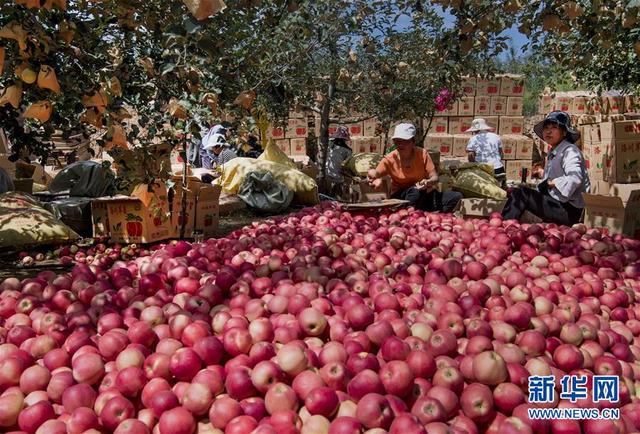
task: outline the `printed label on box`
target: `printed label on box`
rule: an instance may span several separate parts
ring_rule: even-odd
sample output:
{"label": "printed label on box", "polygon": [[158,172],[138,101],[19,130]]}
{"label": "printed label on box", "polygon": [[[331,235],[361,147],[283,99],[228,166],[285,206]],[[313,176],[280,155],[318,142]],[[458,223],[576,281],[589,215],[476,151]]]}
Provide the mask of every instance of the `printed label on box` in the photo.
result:
{"label": "printed label on box", "polygon": [[470,77],[465,77],[467,78],[463,78],[463,91],[464,95],[471,96],[475,96],[476,92],[477,81],[476,78]]}
{"label": "printed label on box", "polygon": [[515,97],[511,96],[513,97],[508,97],[507,101],[507,105],[506,116],[522,116],[523,110],[523,97]]}
{"label": "printed label on box", "polygon": [[477,80],[476,95],[483,95],[490,96],[499,95],[500,91],[500,78],[487,79],[479,78]]}
{"label": "printed label on box", "polygon": [[307,155],[306,150],[306,139],[291,139],[290,143],[291,151],[291,155],[300,156],[302,156]]}
{"label": "printed label on box", "polygon": [[458,115],[463,116],[473,116],[474,114],[475,106],[474,101],[475,103],[475,97],[464,97],[459,100],[458,106]]}
{"label": "printed label on box", "polygon": [[475,96],[475,104],[474,109],[475,115],[490,115],[491,105],[491,98],[487,96]]}
{"label": "printed label on box", "polygon": [[501,96],[491,96],[491,103],[490,114],[493,115],[502,116],[507,114],[507,97]]}

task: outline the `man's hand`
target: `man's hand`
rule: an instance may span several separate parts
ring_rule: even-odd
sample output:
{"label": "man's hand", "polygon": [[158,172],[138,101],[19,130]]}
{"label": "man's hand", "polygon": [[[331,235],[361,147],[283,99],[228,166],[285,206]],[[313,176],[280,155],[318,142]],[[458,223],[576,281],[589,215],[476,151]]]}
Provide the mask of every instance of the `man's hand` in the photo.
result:
{"label": "man's hand", "polygon": [[554,180],[547,180],[547,184],[549,188],[555,188],[555,184]]}

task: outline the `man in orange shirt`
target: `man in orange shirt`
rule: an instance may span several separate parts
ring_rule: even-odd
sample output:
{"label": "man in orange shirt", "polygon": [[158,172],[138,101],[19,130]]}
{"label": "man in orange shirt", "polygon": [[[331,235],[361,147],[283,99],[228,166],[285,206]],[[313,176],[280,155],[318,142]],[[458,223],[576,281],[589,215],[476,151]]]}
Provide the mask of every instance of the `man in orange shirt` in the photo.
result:
{"label": "man in orange shirt", "polygon": [[385,156],[376,168],[369,171],[368,178],[371,185],[377,188],[382,184],[381,177],[390,176],[392,181],[392,197],[409,201],[410,206],[425,211],[434,211],[452,212],[462,198],[462,194],[458,192],[439,192],[436,188],[438,177],[436,169],[427,151],[423,148],[415,146],[415,137],[416,131],[414,125],[407,123],[403,123],[396,126],[392,139],[397,149]]}

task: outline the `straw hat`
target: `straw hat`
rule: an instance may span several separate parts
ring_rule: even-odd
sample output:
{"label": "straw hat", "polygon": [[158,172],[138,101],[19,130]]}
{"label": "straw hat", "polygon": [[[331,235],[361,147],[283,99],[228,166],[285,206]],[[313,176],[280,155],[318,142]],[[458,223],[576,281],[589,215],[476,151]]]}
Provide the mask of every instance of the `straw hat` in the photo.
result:
{"label": "straw hat", "polygon": [[477,118],[472,121],[471,127],[464,132],[466,132],[490,131],[494,129],[493,128],[487,124],[485,119],[481,118]]}

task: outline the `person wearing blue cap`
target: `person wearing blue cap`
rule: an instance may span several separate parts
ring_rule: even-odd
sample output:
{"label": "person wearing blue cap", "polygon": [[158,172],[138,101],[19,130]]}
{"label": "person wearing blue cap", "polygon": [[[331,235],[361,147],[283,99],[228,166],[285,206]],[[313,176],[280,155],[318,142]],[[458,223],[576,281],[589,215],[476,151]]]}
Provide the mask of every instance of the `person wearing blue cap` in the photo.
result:
{"label": "person wearing blue cap", "polygon": [[553,111],[545,119],[534,126],[534,131],[550,148],[538,190],[527,188],[518,188],[513,190],[508,199],[502,214],[504,219],[519,219],[526,210],[537,216],[545,222],[568,226],[572,226],[580,221],[585,204],[582,194],[590,191],[590,183],[583,154],[576,144],[580,137],[579,133],[571,127],[571,121],[567,112]]}

